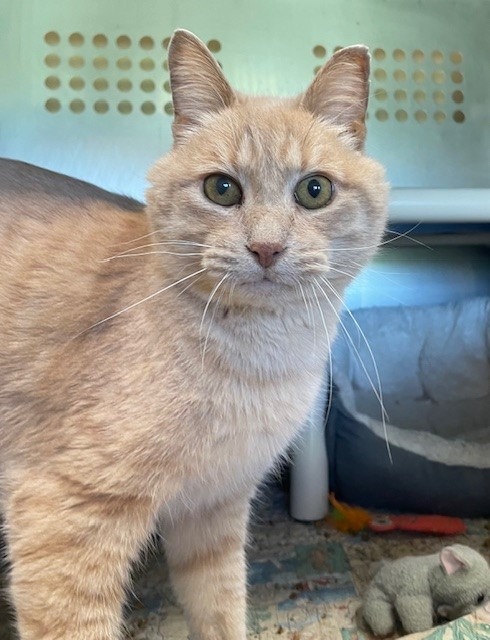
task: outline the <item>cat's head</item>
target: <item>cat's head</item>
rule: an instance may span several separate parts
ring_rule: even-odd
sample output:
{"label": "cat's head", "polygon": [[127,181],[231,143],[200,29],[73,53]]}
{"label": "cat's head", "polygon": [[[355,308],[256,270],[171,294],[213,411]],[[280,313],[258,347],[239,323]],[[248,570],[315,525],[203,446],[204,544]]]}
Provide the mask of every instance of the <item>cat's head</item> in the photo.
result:
{"label": "cat's head", "polygon": [[232,89],[205,45],[189,32],[180,30],[173,35],[168,58],[175,115],[173,149],[151,169],[148,201],[154,227],[161,230],[157,239],[172,244],[161,245],[165,266],[177,279],[199,271],[185,283],[207,298],[218,284],[226,302],[259,306],[286,304],[320,294],[319,287],[327,291],[329,284],[340,292],[374,252],[385,226],[388,190],[382,167],[363,153],[368,95],[369,56],[365,46],[350,47],[337,52],[318,73],[308,89],[298,97],[285,99],[243,96]]}

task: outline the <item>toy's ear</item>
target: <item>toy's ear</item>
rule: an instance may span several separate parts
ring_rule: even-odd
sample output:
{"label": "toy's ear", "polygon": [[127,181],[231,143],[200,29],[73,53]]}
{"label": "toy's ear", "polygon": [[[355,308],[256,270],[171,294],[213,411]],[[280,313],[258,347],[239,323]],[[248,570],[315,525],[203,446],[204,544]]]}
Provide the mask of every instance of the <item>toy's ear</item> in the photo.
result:
{"label": "toy's ear", "polygon": [[469,569],[470,565],[469,559],[465,558],[464,552],[459,549],[457,545],[444,547],[441,551],[440,556],[440,562],[441,566],[447,575],[451,575],[459,571],[465,570]]}

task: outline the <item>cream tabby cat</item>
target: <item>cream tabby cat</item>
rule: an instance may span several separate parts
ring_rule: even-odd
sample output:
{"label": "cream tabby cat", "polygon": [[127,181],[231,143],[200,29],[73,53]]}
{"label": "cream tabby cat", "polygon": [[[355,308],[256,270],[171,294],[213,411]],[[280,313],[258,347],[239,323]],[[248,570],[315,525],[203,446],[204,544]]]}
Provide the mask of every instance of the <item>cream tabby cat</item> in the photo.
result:
{"label": "cream tabby cat", "polygon": [[373,254],[385,224],[387,189],[382,168],[362,153],[370,60],[364,47],[342,49],[327,63],[304,94],[294,99],[248,98],[233,91],[204,45],[187,31],[177,31],[168,52],[175,111],[174,147],[151,171],[147,207],[78,181],[14,161],[1,161],[0,234],[0,367],[2,500],[11,569],[11,591],[21,640],[114,640],[121,635],[121,613],[131,566],[159,520],[173,580],[193,637],[200,640],[245,640],[245,548],[249,502],[257,485],[302,425],[319,387],[345,286]]}

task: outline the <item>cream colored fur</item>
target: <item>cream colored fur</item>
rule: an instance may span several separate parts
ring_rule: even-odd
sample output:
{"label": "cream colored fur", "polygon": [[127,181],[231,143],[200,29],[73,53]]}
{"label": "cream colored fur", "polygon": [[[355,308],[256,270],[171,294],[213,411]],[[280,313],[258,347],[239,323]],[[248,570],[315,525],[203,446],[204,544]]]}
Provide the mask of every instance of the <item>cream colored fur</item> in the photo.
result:
{"label": "cream colored fur", "polygon": [[[169,57],[175,112],[175,147],[151,169],[147,207],[75,180],[13,161],[0,162],[0,327],[0,369],[2,498],[11,567],[11,592],[22,640],[114,640],[121,635],[121,612],[132,563],[160,519],[174,585],[185,610],[193,638],[201,640],[245,640],[245,546],[249,503],[260,480],[284,451],[304,421],[318,389],[337,322],[343,290],[374,252],[385,224],[387,189],[381,167],[362,153],[369,59],[362,46],[339,51],[317,76],[308,92],[296,99],[249,98],[235,93],[202,43],[186,31],[178,31],[172,40]],[[304,210],[292,196],[299,179],[316,172],[326,175],[336,185],[332,203],[318,210]],[[242,205],[224,208],[205,198],[202,179],[213,173],[227,173],[243,185]],[[281,252],[268,269],[260,266],[250,246],[281,246]]]}

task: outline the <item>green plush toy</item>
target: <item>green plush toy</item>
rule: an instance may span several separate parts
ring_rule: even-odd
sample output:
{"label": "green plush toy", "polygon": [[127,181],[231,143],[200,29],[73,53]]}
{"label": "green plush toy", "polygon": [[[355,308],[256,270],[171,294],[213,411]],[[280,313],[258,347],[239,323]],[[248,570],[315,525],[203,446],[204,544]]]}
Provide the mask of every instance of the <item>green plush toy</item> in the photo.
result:
{"label": "green plush toy", "polygon": [[358,614],[360,618],[376,636],[387,636],[394,633],[399,623],[407,634],[428,630],[437,622],[454,619],[470,612],[490,598],[490,568],[486,560],[476,551],[464,545],[456,544],[443,548],[439,554],[423,556],[410,556],[383,563],[374,576],[364,595],[362,604]]}

